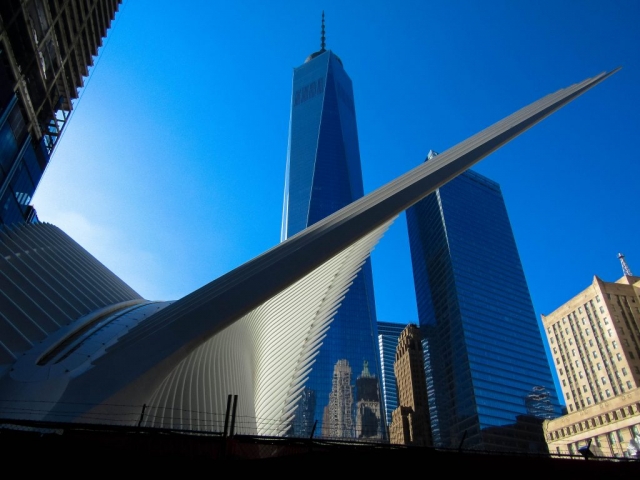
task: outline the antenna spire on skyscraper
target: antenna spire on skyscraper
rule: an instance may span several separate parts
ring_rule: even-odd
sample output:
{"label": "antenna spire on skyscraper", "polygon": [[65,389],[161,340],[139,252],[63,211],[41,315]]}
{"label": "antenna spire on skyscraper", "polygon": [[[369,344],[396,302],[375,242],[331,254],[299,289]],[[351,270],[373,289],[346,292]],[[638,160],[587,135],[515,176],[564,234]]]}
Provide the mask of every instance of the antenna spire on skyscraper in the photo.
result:
{"label": "antenna spire on skyscraper", "polygon": [[321,52],[324,52],[325,50],[325,15],[323,10],[322,14],[321,33]]}
{"label": "antenna spire on skyscraper", "polygon": [[625,260],[625,256],[621,253],[620,254],[619,252],[618,257],[620,260],[624,276],[633,276],[632,272],[631,271]]}

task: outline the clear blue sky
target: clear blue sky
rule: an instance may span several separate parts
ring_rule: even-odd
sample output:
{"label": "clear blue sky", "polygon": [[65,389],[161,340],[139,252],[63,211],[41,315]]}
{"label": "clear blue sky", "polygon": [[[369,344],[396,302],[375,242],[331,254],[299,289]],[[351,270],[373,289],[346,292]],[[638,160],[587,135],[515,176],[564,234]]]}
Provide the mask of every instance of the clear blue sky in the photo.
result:
{"label": "clear blue sky", "polygon": [[[589,285],[594,274],[609,282],[623,275],[616,254],[623,251],[634,273],[640,273],[638,204],[640,107],[640,1],[528,1],[310,1],[238,2],[125,0],[67,129],[33,200],[41,220],[58,225],[147,299],[177,299],[270,248],[279,241],[293,68],[319,48],[320,15],[326,10],[327,47],[341,57],[354,86],[365,192],[372,191],[422,162],[429,149],[443,151],[539,97],[620,65],[623,70],[478,164],[474,169],[501,184],[537,316],[551,311]],[[378,319],[405,323],[417,320],[405,218],[401,216],[372,254]]]}

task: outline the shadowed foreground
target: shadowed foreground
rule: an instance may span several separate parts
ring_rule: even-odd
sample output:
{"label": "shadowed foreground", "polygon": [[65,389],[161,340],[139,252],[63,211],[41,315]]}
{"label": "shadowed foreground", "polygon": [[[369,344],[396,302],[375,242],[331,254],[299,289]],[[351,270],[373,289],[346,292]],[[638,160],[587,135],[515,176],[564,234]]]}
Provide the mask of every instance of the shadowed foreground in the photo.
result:
{"label": "shadowed foreground", "polygon": [[36,470],[41,466],[48,471],[52,466],[64,462],[69,469],[86,467],[126,471],[137,470],[165,472],[178,468],[183,472],[191,469],[210,468],[212,476],[217,471],[235,472],[284,473],[294,469],[314,474],[335,475],[340,472],[379,473],[381,467],[417,472],[414,466],[419,465],[428,470],[463,475],[489,473],[494,476],[515,478],[522,475],[528,478],[535,475],[563,474],[568,478],[594,478],[621,479],[636,478],[640,472],[640,461],[623,459],[618,460],[554,458],[546,455],[531,455],[461,451],[419,447],[407,447],[384,444],[372,444],[271,437],[237,436],[226,438],[221,434],[206,434],[157,429],[107,426],[100,425],[33,422],[18,422],[4,423],[0,422],[0,450],[5,461],[18,462]]}

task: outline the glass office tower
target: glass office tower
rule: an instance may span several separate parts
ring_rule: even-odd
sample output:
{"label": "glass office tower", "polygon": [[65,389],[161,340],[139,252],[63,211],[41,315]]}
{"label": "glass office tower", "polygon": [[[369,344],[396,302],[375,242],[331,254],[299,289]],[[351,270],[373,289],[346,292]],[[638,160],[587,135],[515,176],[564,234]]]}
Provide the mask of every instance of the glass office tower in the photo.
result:
{"label": "glass office tower", "polygon": [[423,340],[432,428],[435,445],[490,450],[544,451],[546,447],[540,426],[543,419],[527,408],[531,393],[543,387],[550,392],[554,412],[548,412],[542,417],[559,416],[561,412],[534,311],[501,191],[498,184],[472,171],[466,171],[406,211],[418,311]]}
{"label": "glass office tower", "polygon": [[380,353],[381,365],[382,390],[387,424],[391,424],[392,413],[398,406],[397,384],[394,367],[396,352],[400,335],[407,325],[398,323],[378,321],[377,325],[378,331],[378,344]]}
{"label": "glass office tower", "polygon": [[[283,214],[282,241],[363,196],[363,188],[352,84],[339,57],[329,50],[325,50],[323,41],[322,49],[309,56],[303,65],[294,69],[288,153]],[[292,434],[305,437],[311,434],[310,418],[317,422],[315,435],[382,439],[384,422],[379,383],[380,376],[375,305],[370,260],[366,261],[350,288],[329,329],[317,356],[301,402],[298,406]],[[362,377],[369,379],[359,384],[367,384],[367,402],[358,406],[357,380]],[[366,430],[358,431],[356,418],[371,418],[376,417],[376,428],[372,429],[369,422]],[[377,395],[371,396],[371,382],[376,384]],[[313,402],[303,400],[314,397]]]}

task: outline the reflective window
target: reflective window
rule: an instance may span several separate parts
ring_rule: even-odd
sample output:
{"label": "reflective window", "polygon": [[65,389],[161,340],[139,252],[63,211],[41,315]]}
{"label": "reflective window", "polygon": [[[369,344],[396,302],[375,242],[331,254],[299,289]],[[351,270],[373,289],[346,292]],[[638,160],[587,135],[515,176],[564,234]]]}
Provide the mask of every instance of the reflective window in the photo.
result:
{"label": "reflective window", "polygon": [[[518,415],[533,414],[545,419],[557,415],[559,405],[532,303],[499,185],[472,171],[468,171],[449,182],[406,212],[419,318],[430,348],[430,361],[432,365],[434,392],[440,391],[442,396],[430,395],[430,410],[437,423],[434,438],[437,445],[439,437],[443,445],[458,447],[451,439],[461,438],[466,430],[465,446],[479,445],[482,429],[516,424]],[[551,349],[555,363],[561,365],[562,350],[560,345]],[[539,397],[533,388],[539,385],[549,390],[549,396]],[[553,328],[549,326],[546,331],[552,336]]]}
{"label": "reflective window", "polygon": [[[283,239],[290,237],[363,196],[362,179],[356,121],[353,108],[353,94],[350,80],[336,56],[327,50],[294,70],[291,117],[283,228]],[[327,332],[299,401],[292,427],[292,435],[308,437],[317,419],[316,435],[322,437],[361,438],[381,438],[384,434],[382,405],[380,360],[377,343],[378,335],[370,260],[368,258],[362,269],[354,280]],[[339,405],[330,400],[341,394]]]}

